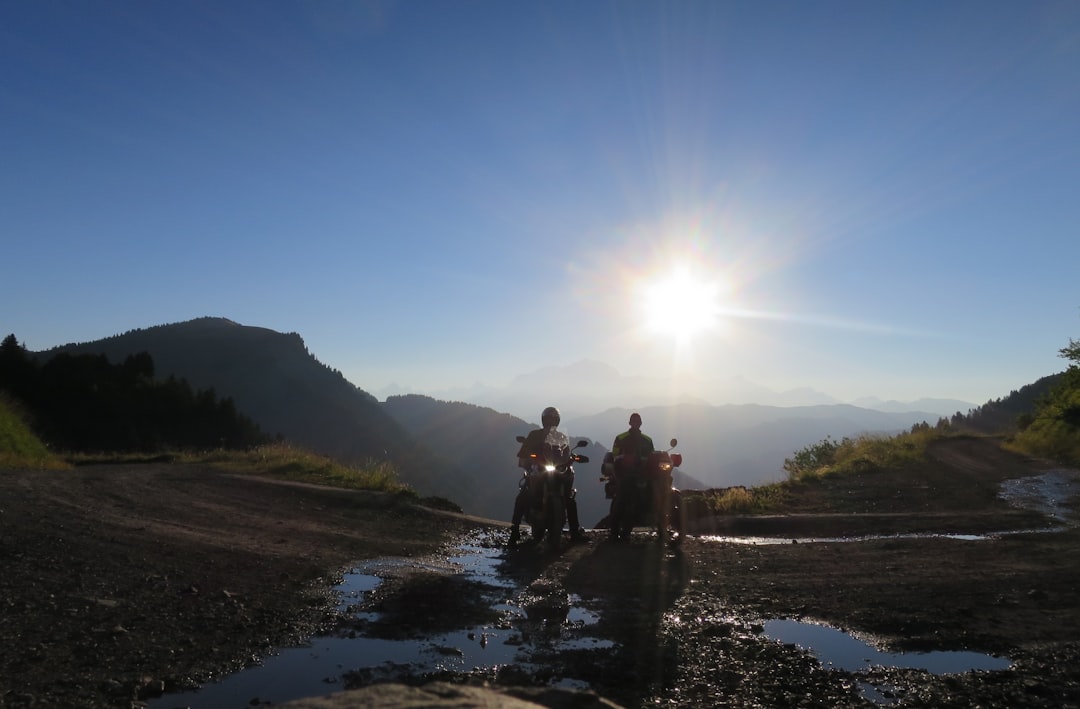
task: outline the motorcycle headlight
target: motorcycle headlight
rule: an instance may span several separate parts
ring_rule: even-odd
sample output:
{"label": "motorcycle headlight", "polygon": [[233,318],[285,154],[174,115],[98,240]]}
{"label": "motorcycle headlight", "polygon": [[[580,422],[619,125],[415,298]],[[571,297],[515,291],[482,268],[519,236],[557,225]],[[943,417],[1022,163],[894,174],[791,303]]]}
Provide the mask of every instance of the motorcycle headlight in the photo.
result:
{"label": "motorcycle headlight", "polygon": [[549,473],[555,472],[557,467],[553,464],[548,463],[544,467],[545,471]]}
{"label": "motorcycle headlight", "polygon": [[670,462],[664,461],[659,463],[659,470],[663,472],[670,472],[673,466]]}

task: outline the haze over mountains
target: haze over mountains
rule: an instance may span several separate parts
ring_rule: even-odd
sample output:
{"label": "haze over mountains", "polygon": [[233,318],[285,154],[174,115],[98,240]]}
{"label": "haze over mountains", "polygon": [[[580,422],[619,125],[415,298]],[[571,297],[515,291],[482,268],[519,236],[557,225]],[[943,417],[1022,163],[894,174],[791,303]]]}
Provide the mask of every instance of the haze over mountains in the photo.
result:
{"label": "haze over mountains", "polygon": [[60,351],[104,354],[113,362],[144,350],[153,357],[156,377],[185,379],[193,386],[230,398],[266,432],[351,464],[371,459],[393,461],[401,479],[422,494],[448,497],[472,514],[508,519],[520,472],[515,468],[516,438],[536,426],[542,407],[555,404],[564,412],[562,429],[574,439],[587,438],[592,462],[577,471],[582,522],[592,525],[607,511],[599,481],[599,461],[616,434],[626,429],[630,411],[639,411],[658,448],[677,437],[684,461],[679,482],[683,487],[720,487],[757,484],[783,479],[782,462],[799,449],[830,436],[837,439],[869,432],[890,434],[973,407],[967,402],[923,400],[912,404],[867,401],[875,407],[841,404],[811,389],[777,394],[733,378],[731,397],[760,396],[768,402],[711,404],[687,391],[670,394],[670,383],[662,379],[627,378],[602,363],[586,361],[567,367],[552,367],[518,377],[510,386],[428,396],[389,396],[383,403],[308,352],[300,335],[241,325],[223,318],[203,318],[137,330],[88,343],[72,344],[35,354],[44,358]]}
{"label": "haze over mountains", "polygon": [[[399,394],[419,393],[446,401],[465,401],[502,411],[533,421],[546,406],[555,405],[568,416],[585,416],[616,407],[629,408],[683,404],[753,404],[777,407],[789,407],[848,404],[862,408],[891,412],[919,411],[947,417],[955,413],[968,411],[975,404],[961,400],[922,398],[905,402],[868,397],[846,402],[808,387],[779,392],[737,376],[714,382],[692,381],[682,378],[624,376],[607,364],[591,360],[582,360],[566,366],[552,366],[518,376],[504,387],[478,384],[473,387],[420,392],[395,384],[371,392],[381,400]],[[552,392],[557,392],[558,400],[553,402]]]}

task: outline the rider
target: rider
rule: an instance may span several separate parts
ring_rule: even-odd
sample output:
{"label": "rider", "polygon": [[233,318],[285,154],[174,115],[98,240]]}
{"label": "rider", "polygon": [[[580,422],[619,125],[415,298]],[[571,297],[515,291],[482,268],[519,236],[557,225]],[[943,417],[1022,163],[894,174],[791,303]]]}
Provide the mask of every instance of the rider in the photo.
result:
{"label": "rider", "polygon": [[[612,446],[612,458],[615,464],[616,485],[628,484],[625,477],[642,475],[649,455],[654,452],[654,445],[651,437],[641,432],[642,419],[639,413],[635,412],[630,415],[628,430],[617,435]],[[612,503],[611,526],[612,538],[618,538],[619,520],[622,516],[624,503],[619,499]]]}
{"label": "rider", "polygon": [[633,456],[628,460],[624,457],[624,462],[635,468],[640,466],[654,450],[654,445],[651,437],[641,432],[642,420],[640,414],[635,412],[631,414],[629,421],[630,428],[626,431],[617,435],[613,444],[612,452],[616,459],[620,456]]}
{"label": "rider", "polygon": [[[556,407],[548,407],[543,410],[541,418],[542,428],[530,431],[517,454],[519,467],[527,469],[532,463],[530,455],[542,453],[546,437],[557,428],[561,421],[560,413]],[[579,525],[578,511],[574,494],[574,475],[571,467],[567,472],[568,477],[565,495],[566,512],[572,540],[576,542],[586,541],[583,529]],[[514,546],[520,539],[520,523],[529,504],[529,487],[523,486],[515,499],[512,521],[512,528],[509,544]]]}

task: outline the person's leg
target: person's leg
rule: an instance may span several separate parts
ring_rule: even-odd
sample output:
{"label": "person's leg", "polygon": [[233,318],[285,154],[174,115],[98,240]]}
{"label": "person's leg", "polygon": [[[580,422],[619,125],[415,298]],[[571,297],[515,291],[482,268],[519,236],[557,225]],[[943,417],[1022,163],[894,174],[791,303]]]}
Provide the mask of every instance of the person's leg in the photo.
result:
{"label": "person's leg", "polygon": [[527,505],[528,497],[527,488],[522,488],[519,492],[515,499],[512,517],[512,526],[509,544],[514,546],[520,539],[520,525]]}
{"label": "person's leg", "polygon": [[585,539],[585,536],[579,520],[578,510],[576,502],[576,491],[573,486],[574,477],[571,473],[565,502],[568,526],[571,534],[571,538],[575,541],[581,541]]}

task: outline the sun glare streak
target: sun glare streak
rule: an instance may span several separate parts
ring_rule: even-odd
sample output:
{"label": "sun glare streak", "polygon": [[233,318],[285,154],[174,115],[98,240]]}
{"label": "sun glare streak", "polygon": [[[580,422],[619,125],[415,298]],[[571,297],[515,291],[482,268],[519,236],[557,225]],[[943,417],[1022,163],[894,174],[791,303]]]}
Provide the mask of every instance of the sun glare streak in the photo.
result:
{"label": "sun glare streak", "polygon": [[834,317],[780,312],[760,311],[736,308],[722,308],[719,314],[727,318],[780,322],[830,329],[875,334],[939,339],[948,338],[949,334],[900,327],[887,324],[843,319]]}

